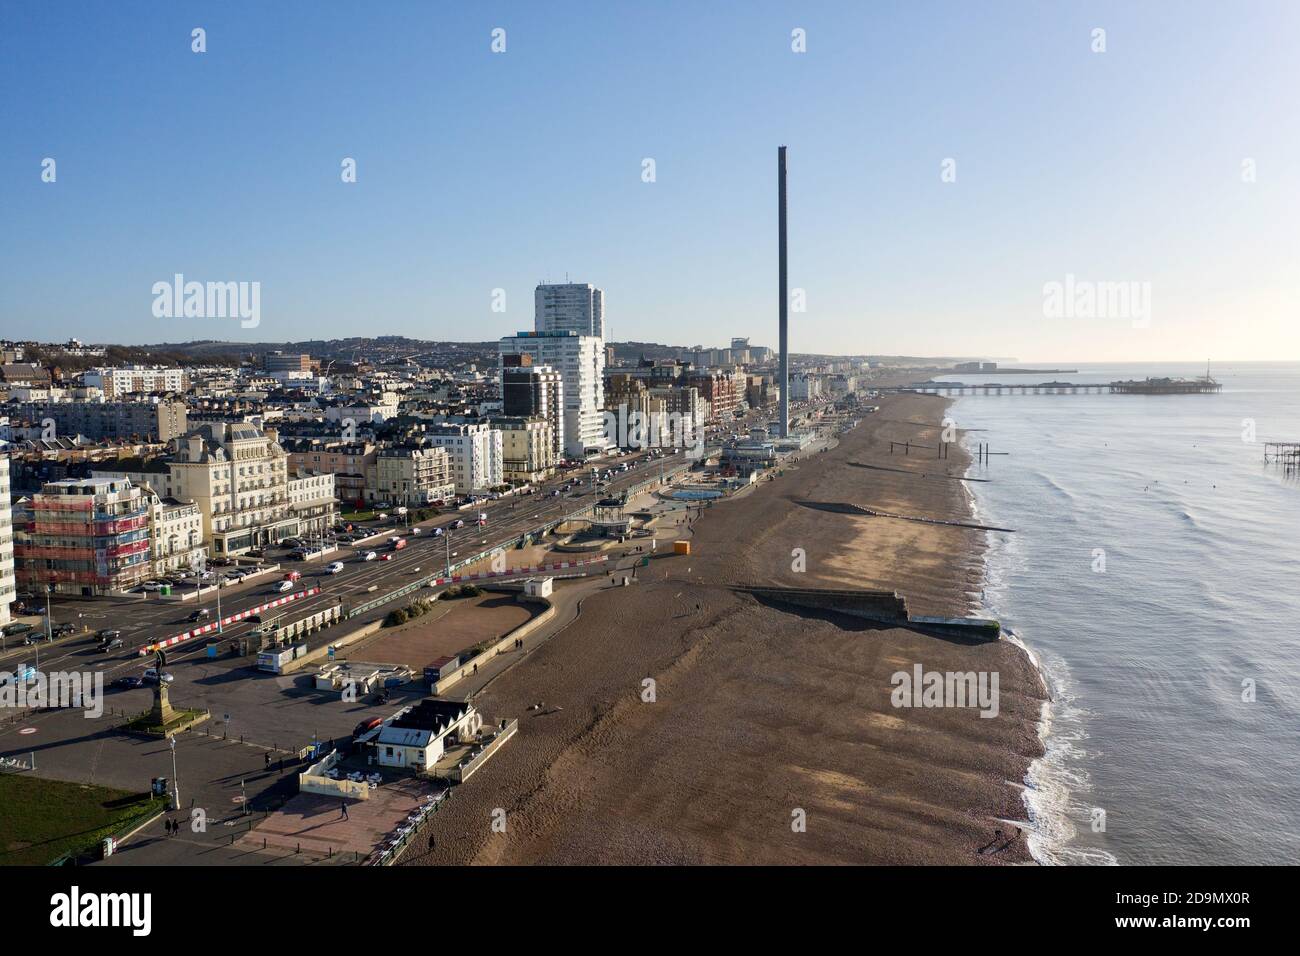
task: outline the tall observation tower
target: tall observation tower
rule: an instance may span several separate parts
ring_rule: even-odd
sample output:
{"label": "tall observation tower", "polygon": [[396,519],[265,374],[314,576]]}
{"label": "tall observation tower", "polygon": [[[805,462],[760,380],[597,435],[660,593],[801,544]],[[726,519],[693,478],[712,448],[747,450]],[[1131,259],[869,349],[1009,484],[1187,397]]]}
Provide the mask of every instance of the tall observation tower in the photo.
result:
{"label": "tall observation tower", "polygon": [[778,200],[779,312],[779,363],[778,384],[780,391],[780,437],[785,438],[789,436],[789,376],[788,321],[787,230],[787,188],[786,147],[781,145],[778,149]]}

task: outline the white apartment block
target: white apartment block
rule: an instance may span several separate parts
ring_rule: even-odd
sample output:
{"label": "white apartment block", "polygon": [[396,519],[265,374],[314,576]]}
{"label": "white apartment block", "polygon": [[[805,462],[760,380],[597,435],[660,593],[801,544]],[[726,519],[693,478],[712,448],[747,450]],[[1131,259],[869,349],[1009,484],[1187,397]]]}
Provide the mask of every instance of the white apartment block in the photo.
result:
{"label": "white apartment block", "polygon": [[188,570],[207,558],[203,535],[203,518],[197,503],[190,501],[184,502],[160,496],[150,489],[145,495],[149,502],[150,519],[152,572],[156,577],[179,570]]}
{"label": "white apartment block", "polygon": [[504,483],[501,431],[486,423],[440,424],[424,434],[429,443],[445,449],[449,460],[450,475],[458,495],[480,495]]}
{"label": "white apartment block", "polygon": [[603,340],[605,336],[603,312],[603,291],[589,284],[566,283],[562,284],[541,284],[535,288],[535,332],[571,331],[583,336],[592,336]]}
{"label": "white apartment block", "polygon": [[145,393],[163,391],[182,392],[185,385],[184,369],[135,365],[123,367],[100,367],[87,370],[83,375],[84,386],[101,389],[108,400],[130,393]]}
{"label": "white apartment block", "polygon": [[[530,355],[534,366],[548,366],[560,374],[564,407],[564,451],[567,457],[580,460],[604,452],[607,447],[603,418],[605,353],[603,341],[600,337],[580,335],[572,331],[545,331],[541,332],[521,332],[501,339],[499,345],[500,355]],[[499,376],[506,366],[501,358]]]}
{"label": "white apartment block", "polygon": [[336,496],[335,474],[331,472],[303,472],[289,476],[287,483],[287,489],[290,513],[299,521],[298,535],[320,537],[332,527],[335,518]]}
{"label": "white apartment block", "polygon": [[0,449],[0,627],[8,624],[11,619],[10,606],[16,598],[16,586],[10,486],[10,460],[7,450]]}

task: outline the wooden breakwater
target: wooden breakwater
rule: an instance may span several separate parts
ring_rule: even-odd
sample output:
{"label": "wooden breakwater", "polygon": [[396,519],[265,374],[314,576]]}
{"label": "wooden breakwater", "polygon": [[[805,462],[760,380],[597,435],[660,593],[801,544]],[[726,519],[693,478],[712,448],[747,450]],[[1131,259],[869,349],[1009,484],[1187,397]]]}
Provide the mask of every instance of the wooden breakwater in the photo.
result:
{"label": "wooden breakwater", "polygon": [[1015,529],[984,525],[970,522],[921,516],[906,515],[873,509],[851,503],[835,502],[798,501],[797,504],[818,510],[840,513],[886,518],[976,530],[1014,533]]}

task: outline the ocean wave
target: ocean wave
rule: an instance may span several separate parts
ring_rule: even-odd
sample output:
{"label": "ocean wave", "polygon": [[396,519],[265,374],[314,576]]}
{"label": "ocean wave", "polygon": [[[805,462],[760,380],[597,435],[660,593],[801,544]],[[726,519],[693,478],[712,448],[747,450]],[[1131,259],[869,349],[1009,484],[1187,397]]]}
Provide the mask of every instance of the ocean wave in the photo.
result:
{"label": "ocean wave", "polygon": [[1022,795],[1030,825],[1028,845],[1032,857],[1041,865],[1118,865],[1118,858],[1104,849],[1077,845],[1074,841],[1079,834],[1073,820],[1078,815],[1086,816],[1088,808],[1079,805],[1075,796],[1090,790],[1090,781],[1083,765],[1086,754],[1083,744],[1088,737],[1084,726],[1085,712],[1077,706],[1070,688],[1068,669],[1063,662],[1049,669],[1042,660],[1018,635],[1007,628],[1005,638],[1025,652],[1038,673],[1048,697],[1041,707],[1038,731],[1045,753],[1029,766]]}

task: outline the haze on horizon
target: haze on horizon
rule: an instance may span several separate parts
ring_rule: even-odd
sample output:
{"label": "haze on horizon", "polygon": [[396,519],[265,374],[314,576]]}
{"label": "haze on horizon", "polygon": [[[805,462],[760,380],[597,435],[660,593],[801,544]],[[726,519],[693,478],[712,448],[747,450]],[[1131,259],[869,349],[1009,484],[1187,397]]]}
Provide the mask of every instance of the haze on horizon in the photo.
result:
{"label": "haze on horizon", "polygon": [[[1018,357],[1022,362],[1300,360],[1299,299],[1300,173],[1294,46],[1300,7],[1277,1],[1232,10],[1210,3],[1081,6],[933,3],[886,9],[859,3],[629,6],[595,3],[564,17],[523,3],[454,9],[404,2],[367,9],[194,4],[76,9],[10,4],[0,10],[0,211],[0,337],[146,343],[200,339],[279,341],[385,334],[482,341],[532,327],[532,290],[538,281],[589,281],[605,290],[609,338],[719,347],[735,335],[776,346],[775,146],[789,145],[791,285],[806,291],[807,311],[791,313],[791,349],[801,352]],[[157,320],[150,288],[179,272],[196,281],[259,281],[262,322],[254,329],[229,319]],[[1148,315],[1051,314],[1045,284],[1072,282],[1135,283],[1149,295]],[[191,52],[191,29],[205,28],[207,52]],[[341,182],[343,159],[356,159],[357,182]],[[491,52],[493,28],[506,30],[506,52]],[[793,29],[806,30],[806,52],[791,51]],[[57,161],[57,181],[42,182],[44,158]],[[506,312],[492,311],[495,289],[506,290]],[[642,181],[645,158],[654,159],[654,182]]]}

